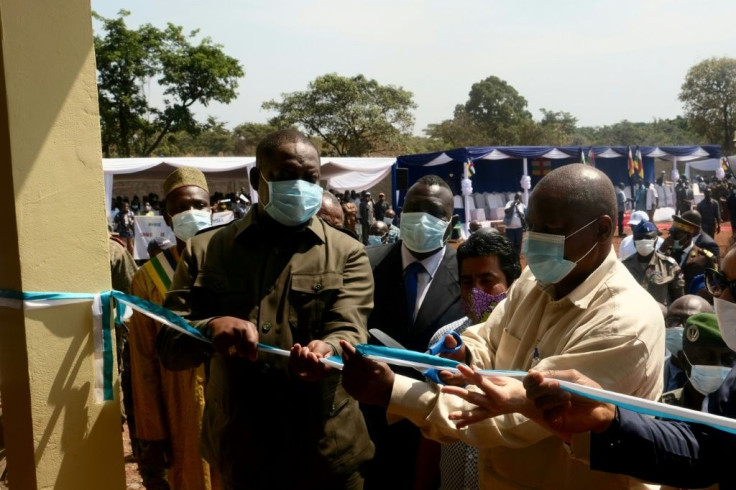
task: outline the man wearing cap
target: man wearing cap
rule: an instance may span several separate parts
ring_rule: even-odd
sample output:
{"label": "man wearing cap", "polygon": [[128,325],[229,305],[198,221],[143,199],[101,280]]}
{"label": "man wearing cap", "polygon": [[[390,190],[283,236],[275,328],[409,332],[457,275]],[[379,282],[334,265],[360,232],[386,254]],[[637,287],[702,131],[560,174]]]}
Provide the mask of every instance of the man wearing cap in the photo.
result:
{"label": "man wearing cap", "polygon": [[713,313],[713,306],[700,296],[689,294],[680,297],[669,305],[665,318],[665,342],[667,351],[664,367],[664,391],[670,391],[683,387],[687,379],[683,366],[680,362],[678,354],[682,350],[683,342],[684,326],[688,318],[699,313]]}
{"label": "man wearing cap", "polygon": [[378,200],[374,206],[374,211],[375,221],[383,221],[388,204],[385,198],[385,194],[382,192],[378,194]]}
{"label": "man wearing cap", "polygon": [[[342,389],[340,371],[327,367],[319,359],[341,353],[340,339],[355,344],[367,342],[366,320],[373,306],[373,288],[370,265],[363,245],[315,216],[322,203],[319,153],[310,139],[296,130],[281,130],[265,136],[256,148],[256,167],[250,171],[250,182],[258,193],[258,203],[242,219],[197,235],[187,242],[164,305],[187,320],[210,340],[211,344],[164,327],[157,338],[162,365],[178,370],[210,360],[201,438],[201,451],[217,472],[225,489],[357,489],[362,487],[362,467],[373,455],[374,449],[356,401]],[[259,343],[291,352],[289,358],[259,350]]]}
{"label": "man wearing cap", "polygon": [[[136,435],[139,441],[136,450],[140,472],[146,488],[201,489],[210,488],[210,470],[199,452],[199,433],[204,405],[204,389],[205,379],[203,366],[181,371],[170,371],[163,368],[159,361],[155,345],[159,323],[135,311],[130,321],[130,344],[132,372],[133,399],[136,416]],[[163,219],[173,230],[176,237],[176,244],[155,255],[138,270],[132,281],[131,294],[159,305],[163,303],[187,240],[199,231],[211,225],[210,197],[205,176],[200,170],[190,167],[180,167],[169,175],[163,185],[165,210]]]}
{"label": "man wearing cap", "polygon": [[657,302],[668,305],[684,294],[684,282],[681,270],[675,260],[655,250],[658,233],[657,227],[652,222],[642,222],[633,229],[633,239],[636,250],[635,254],[623,260],[624,265],[639,283]]}
{"label": "man wearing cap", "polygon": [[680,216],[673,216],[673,224],[670,230],[670,234],[660,248],[661,252],[675,259],[683,272],[685,283],[685,291],[690,292],[690,285],[694,277],[704,273],[707,268],[718,268],[719,259],[718,254],[718,246],[712,238],[700,231],[701,216],[697,211],[687,211]]}
{"label": "man wearing cap", "polygon": [[704,399],[719,388],[736,362],[736,353],[729,348],[723,340],[720,332],[715,314],[711,313],[700,313],[690,317],[686,320],[682,343],[683,347],[678,356],[681,364],[685,366],[685,370],[688,380],[684,387],[664,393],[661,401],[668,404],[680,406],[700,411],[707,411],[707,406],[703,407]]}
{"label": "man wearing cap", "polygon": [[[631,215],[628,224],[632,233],[632,235],[627,236],[620,241],[618,255],[619,259],[623,260],[632,255],[636,254],[636,250],[633,239],[633,229],[642,222],[646,222],[649,221],[648,214],[644,211],[634,211]],[[658,251],[664,240],[664,239],[658,236],[655,247]]]}

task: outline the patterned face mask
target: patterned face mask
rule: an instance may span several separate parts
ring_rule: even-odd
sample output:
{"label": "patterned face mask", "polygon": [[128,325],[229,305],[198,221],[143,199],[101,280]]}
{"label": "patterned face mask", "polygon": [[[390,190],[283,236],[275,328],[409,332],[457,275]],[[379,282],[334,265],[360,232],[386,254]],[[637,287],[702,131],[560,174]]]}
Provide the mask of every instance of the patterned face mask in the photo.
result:
{"label": "patterned face mask", "polygon": [[467,300],[463,302],[463,309],[466,316],[468,316],[473,324],[485,322],[493,310],[502,300],[506,298],[506,292],[495,295],[490,294],[480,289],[474,288],[469,294]]}

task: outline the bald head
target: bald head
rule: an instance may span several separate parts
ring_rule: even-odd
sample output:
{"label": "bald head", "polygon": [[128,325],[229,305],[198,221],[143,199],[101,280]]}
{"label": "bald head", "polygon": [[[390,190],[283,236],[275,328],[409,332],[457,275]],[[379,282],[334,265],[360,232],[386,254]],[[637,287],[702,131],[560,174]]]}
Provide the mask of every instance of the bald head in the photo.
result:
{"label": "bald head", "polygon": [[713,313],[713,306],[705,299],[696,295],[689,294],[681,297],[671,303],[668,309],[668,316],[676,316],[684,320],[693,315],[700,313]]}
{"label": "bald head", "polygon": [[617,216],[617,202],[614,188],[609,178],[601,171],[592,167],[581,164],[570,164],[557,168],[541,179],[532,192],[531,199],[539,198],[543,196],[557,200],[565,209],[579,217],[581,221],[589,221],[603,215],[607,215],[614,221]]}
{"label": "bald head", "polygon": [[322,202],[321,207],[317,215],[325,221],[338,228],[342,228],[344,225],[344,213],[341,205],[338,199],[331,193],[327,191],[324,191],[322,197]]}

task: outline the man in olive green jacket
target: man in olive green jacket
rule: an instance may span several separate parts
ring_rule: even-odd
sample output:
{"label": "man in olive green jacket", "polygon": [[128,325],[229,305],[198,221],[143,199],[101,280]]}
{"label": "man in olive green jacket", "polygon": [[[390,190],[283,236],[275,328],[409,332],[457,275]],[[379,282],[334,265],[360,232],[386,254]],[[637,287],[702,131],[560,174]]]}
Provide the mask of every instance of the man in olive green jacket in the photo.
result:
{"label": "man in olive green jacket", "polygon": [[[211,356],[201,443],[203,455],[220,474],[224,488],[362,488],[361,467],[375,452],[356,401],[343,392],[339,372],[320,363],[318,359],[340,353],[339,339],[355,344],[367,341],[366,320],[372,306],[373,283],[370,266],[363,245],[314,216],[321,204],[319,156],[311,141],[297,131],[289,130],[270,134],[258,145],[256,168],[250,172],[251,184],[258,190],[259,202],[243,219],[193,237],[183,253],[164,306],[189,319],[192,324],[212,340],[212,346],[196,345],[192,338],[163,328],[158,340],[161,361],[169,368],[185,368]],[[257,351],[256,342],[291,350],[289,358]]]}

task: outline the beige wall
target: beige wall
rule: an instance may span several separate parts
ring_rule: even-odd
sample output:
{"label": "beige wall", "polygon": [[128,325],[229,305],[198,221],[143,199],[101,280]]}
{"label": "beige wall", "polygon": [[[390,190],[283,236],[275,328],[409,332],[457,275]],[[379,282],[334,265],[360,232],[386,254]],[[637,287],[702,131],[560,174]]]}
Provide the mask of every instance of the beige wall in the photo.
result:
{"label": "beige wall", "polygon": [[[99,127],[89,0],[50,1],[0,0],[0,12],[3,72],[0,81],[0,207],[4,210],[3,238],[0,242],[0,290],[95,292],[110,289],[110,285]],[[72,489],[123,488],[124,478],[118,401],[94,404],[93,364],[90,305],[86,303],[24,312],[0,307],[0,371],[6,441],[11,489],[48,488]],[[85,227],[76,226],[83,215]],[[95,204],[81,207],[82,202]]]}

